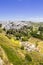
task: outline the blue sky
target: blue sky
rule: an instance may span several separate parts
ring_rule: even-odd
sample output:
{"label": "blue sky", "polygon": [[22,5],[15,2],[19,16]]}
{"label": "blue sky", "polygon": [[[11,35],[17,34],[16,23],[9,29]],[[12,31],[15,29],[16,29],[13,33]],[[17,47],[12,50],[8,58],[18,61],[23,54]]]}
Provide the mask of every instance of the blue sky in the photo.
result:
{"label": "blue sky", "polygon": [[40,21],[38,20],[43,21],[43,0],[0,0],[0,20],[31,20]]}

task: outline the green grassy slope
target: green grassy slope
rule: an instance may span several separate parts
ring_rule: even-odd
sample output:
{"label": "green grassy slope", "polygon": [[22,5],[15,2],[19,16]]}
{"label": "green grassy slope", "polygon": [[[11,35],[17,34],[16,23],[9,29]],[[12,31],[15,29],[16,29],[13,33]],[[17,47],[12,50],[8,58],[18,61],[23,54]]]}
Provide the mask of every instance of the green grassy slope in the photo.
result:
{"label": "green grassy slope", "polygon": [[39,39],[33,37],[32,36],[29,40],[30,43],[35,44],[37,43],[38,44],[38,48],[39,48],[41,54],[43,54],[43,41]]}
{"label": "green grassy slope", "polygon": [[15,50],[13,50],[10,40],[5,36],[1,34],[0,35],[0,44],[6,53],[10,62],[11,62],[15,65],[22,65],[22,61],[18,56]]}
{"label": "green grassy slope", "polygon": [[[23,55],[28,54],[30,57],[31,55],[32,61],[28,61],[31,60],[29,58],[25,58],[23,61],[21,57],[20,58],[21,54],[19,57],[19,55],[16,48],[14,46],[12,42],[11,44],[11,42],[5,35],[1,34],[0,35],[0,46],[2,47],[6,54],[9,60],[9,62],[10,62],[14,65],[40,65],[40,62],[43,62],[43,58],[40,56],[38,52],[31,52],[29,53],[24,50],[23,49],[23,53],[21,49],[20,53],[23,54],[21,53],[25,54]],[[20,50],[19,48],[18,50]]]}

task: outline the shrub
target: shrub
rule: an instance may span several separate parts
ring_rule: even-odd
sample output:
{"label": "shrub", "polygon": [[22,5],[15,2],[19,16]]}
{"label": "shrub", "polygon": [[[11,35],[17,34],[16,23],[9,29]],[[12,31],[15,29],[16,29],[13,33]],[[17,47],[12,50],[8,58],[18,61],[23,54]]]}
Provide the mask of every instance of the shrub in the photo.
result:
{"label": "shrub", "polygon": [[22,40],[23,41],[28,41],[28,38],[27,37],[23,37]]}
{"label": "shrub", "polygon": [[21,46],[21,49],[24,50],[24,46]]}
{"label": "shrub", "polygon": [[5,27],[4,26],[3,30],[6,31]]}
{"label": "shrub", "polygon": [[31,62],[32,60],[31,56],[28,54],[26,54],[25,57],[26,60]]}
{"label": "shrub", "polygon": [[43,40],[43,36],[42,36],[39,34],[31,32],[31,35],[36,38],[38,38],[42,40]]}

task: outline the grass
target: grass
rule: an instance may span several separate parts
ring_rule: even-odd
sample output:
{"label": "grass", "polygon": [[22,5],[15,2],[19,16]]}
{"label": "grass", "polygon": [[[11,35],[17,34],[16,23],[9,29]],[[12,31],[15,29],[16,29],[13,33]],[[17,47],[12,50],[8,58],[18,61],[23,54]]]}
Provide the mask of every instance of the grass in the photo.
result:
{"label": "grass", "polygon": [[15,49],[13,50],[10,40],[5,36],[1,34],[0,35],[0,44],[4,50],[7,55],[10,62],[14,64],[12,65],[22,65],[22,58],[21,60],[19,56],[18,58],[18,56]]}
{"label": "grass", "polygon": [[[9,60],[9,62],[13,63],[13,65],[39,65],[39,62],[42,61],[43,63],[43,58],[40,56],[38,52],[34,52],[30,53],[32,52],[29,53],[25,51],[24,53],[24,50],[19,49],[15,49],[18,47],[14,48],[16,47],[13,46],[17,44],[17,46],[19,45],[19,41],[15,40],[12,38],[13,39],[8,39],[5,35],[1,34],[0,35],[0,46],[2,47],[6,54]],[[27,53],[30,54],[31,58],[32,56],[32,62],[29,62],[28,60],[28,63],[25,57],[26,52]],[[40,47],[41,51],[43,51],[43,41],[40,40],[40,44],[38,40],[38,46]],[[35,43],[37,40],[38,39],[32,38],[31,38],[30,42]],[[22,57],[24,57],[23,61],[22,59],[21,56]],[[34,41],[35,39],[36,41]],[[20,55],[19,56],[19,54],[20,54]],[[42,52],[42,53],[43,53],[43,52]]]}
{"label": "grass", "polygon": [[13,44],[15,46],[20,47],[20,41],[13,38],[10,39],[10,40]]}
{"label": "grass", "polygon": [[15,51],[11,48],[9,48],[3,45],[1,45],[4,50],[6,53],[8,57],[9,61],[13,63],[13,65],[22,65],[22,61],[17,55]]}
{"label": "grass", "polygon": [[43,41],[33,37],[31,37],[28,41],[33,44],[34,44],[38,43],[38,47],[40,51],[41,54],[43,54]]}

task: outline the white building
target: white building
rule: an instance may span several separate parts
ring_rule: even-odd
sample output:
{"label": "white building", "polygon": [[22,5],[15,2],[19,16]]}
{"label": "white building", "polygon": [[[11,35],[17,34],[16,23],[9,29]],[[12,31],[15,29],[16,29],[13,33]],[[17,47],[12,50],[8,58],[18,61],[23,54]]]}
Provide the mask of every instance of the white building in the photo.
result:
{"label": "white building", "polygon": [[21,45],[25,47],[23,48],[28,51],[39,51],[39,49],[35,46],[37,45],[26,42],[21,42]]}

